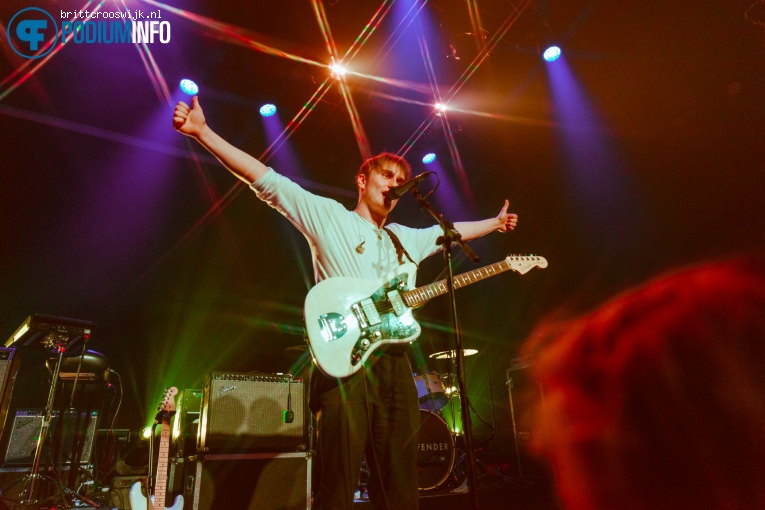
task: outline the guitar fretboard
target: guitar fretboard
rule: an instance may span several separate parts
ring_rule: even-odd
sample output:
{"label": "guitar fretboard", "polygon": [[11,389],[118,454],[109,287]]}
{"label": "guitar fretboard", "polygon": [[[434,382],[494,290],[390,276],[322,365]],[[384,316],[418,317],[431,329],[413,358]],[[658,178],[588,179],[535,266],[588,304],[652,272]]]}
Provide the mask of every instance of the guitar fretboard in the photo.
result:
{"label": "guitar fretboard", "polygon": [[[433,298],[448,293],[447,279],[445,279],[408,291],[403,292],[402,296],[407,306],[414,308]],[[506,271],[512,269],[509,263],[505,260],[487,266],[458,275],[453,278],[455,289],[458,289]]]}
{"label": "guitar fretboard", "polygon": [[156,474],[154,492],[154,509],[165,509],[167,481],[168,468],[169,448],[171,429],[169,418],[163,420],[161,427],[161,432]]}

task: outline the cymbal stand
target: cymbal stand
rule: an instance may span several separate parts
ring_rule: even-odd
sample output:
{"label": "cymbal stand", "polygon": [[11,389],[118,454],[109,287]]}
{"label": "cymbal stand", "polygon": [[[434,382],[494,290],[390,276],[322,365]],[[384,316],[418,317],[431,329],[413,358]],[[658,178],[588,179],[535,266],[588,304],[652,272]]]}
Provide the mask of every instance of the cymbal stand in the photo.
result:
{"label": "cymbal stand", "polygon": [[464,353],[462,347],[462,339],[458,321],[451,250],[452,244],[458,244],[473,261],[477,261],[478,257],[468,245],[464,242],[452,223],[439,214],[415,186],[410,190],[421,207],[428,211],[431,216],[438,221],[442,228],[444,233],[437,241],[443,248],[447,276],[446,280],[452,318],[456,356],[456,362],[457,376],[461,407],[466,411],[461,414],[465,448],[468,461],[468,490],[471,510],[477,510],[479,506],[477,480],[475,470],[475,454],[473,449],[472,432],[466,386],[465,376]]}
{"label": "cymbal stand", "polygon": [[459,382],[457,378],[457,367],[456,352],[452,350],[447,353],[447,358],[449,362],[448,382],[449,388],[449,401],[447,405],[449,407],[452,414],[451,432],[453,436],[458,435],[457,424],[457,409],[455,405],[455,396],[460,403],[460,407],[459,412],[462,413],[461,404],[461,400],[459,386]]}
{"label": "cymbal stand", "polygon": [[45,480],[58,486],[68,493],[76,495],[81,500],[96,507],[99,505],[78,493],[67,488],[59,481],[51,477],[39,474],[41,461],[43,456],[44,448],[50,427],[53,413],[54,401],[60,373],[60,369],[63,359],[63,354],[67,351],[69,338],[62,336],[56,335],[56,340],[54,348],[58,355],[57,362],[52,377],[50,390],[40,431],[34,456],[33,464],[31,473],[27,476],[27,487],[22,493],[22,497],[20,503],[21,507],[31,507],[39,503],[34,498],[38,480]]}
{"label": "cymbal stand", "polygon": [[[481,467],[483,472],[482,475],[484,476],[491,475],[495,476],[504,483],[508,484],[514,482],[514,477],[503,473],[500,468],[492,468],[476,457],[475,462],[477,466]],[[462,451],[459,457],[455,462],[452,471],[456,472],[461,463],[467,459],[467,452]],[[457,449],[458,453],[461,450]],[[478,475],[480,479],[482,476]]]}

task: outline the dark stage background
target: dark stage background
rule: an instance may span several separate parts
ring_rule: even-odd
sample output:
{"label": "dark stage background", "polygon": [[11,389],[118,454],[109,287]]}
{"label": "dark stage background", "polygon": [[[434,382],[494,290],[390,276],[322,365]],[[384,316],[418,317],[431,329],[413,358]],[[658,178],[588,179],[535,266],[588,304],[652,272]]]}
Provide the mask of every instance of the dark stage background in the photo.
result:
{"label": "dark stage background", "polygon": [[[550,267],[523,275],[505,274],[459,291],[458,304],[465,345],[480,352],[467,359],[469,392],[480,412],[490,421],[493,405],[500,430],[494,441],[498,448],[508,443],[506,371],[526,337],[543,321],[579,314],[610,296],[665,269],[762,248],[765,241],[765,176],[765,9],[760,1],[615,2],[587,1],[432,0],[415,4],[416,17],[406,17],[412,0],[397,1],[349,64],[349,69],[387,81],[349,74],[345,79],[372,152],[398,151],[414,139],[407,155],[417,173],[425,170],[421,155],[435,151],[441,183],[433,202],[453,221],[495,216],[506,197],[521,220],[515,233],[485,237],[472,243],[485,265],[513,252],[546,256]],[[254,156],[264,153],[273,137],[257,110],[265,101],[277,104],[282,127],[294,118],[329,74],[327,68],[258,50],[265,46],[326,65],[330,59],[310,1],[211,2],[171,0],[169,5],[128,0],[128,7],[156,12],[173,27],[169,44],[148,44],[149,54],[130,44],[67,44],[47,61],[20,58],[3,35],[0,63],[0,169],[0,335],[4,340],[33,312],[94,321],[98,326],[90,347],[107,355],[125,385],[124,402],[114,425],[134,429],[148,422],[164,387],[195,388],[210,370],[285,372],[292,366],[283,349],[302,344],[302,301],[313,279],[308,247],[287,221],[253,196],[199,147],[171,130],[171,114],[181,77],[196,80],[209,123],[225,137]],[[344,96],[334,84],[269,162],[317,192],[355,206],[353,177],[362,158]],[[322,4],[340,54],[344,54],[377,10],[380,2],[336,0]],[[451,346],[447,299],[439,298],[418,312],[425,330],[417,345],[423,357]],[[97,5],[41,0],[35,4],[5,0],[0,8],[3,33],[14,13],[33,4],[52,13]],[[454,109],[422,129],[435,103],[422,53],[425,45],[440,92]],[[393,215],[394,221],[416,226],[432,224],[406,195]],[[564,51],[562,59],[547,65],[538,53],[547,40],[557,40]],[[434,256],[423,265],[418,282],[425,284],[440,276],[443,260]],[[476,267],[457,251],[457,273]],[[501,37],[496,37],[516,8],[521,12]],[[471,24],[470,7],[477,6],[482,29]],[[459,79],[472,62],[480,63],[467,80]],[[488,428],[477,422],[477,439],[487,438]],[[449,368],[431,360],[418,370]],[[487,57],[477,62],[479,44],[490,48]],[[108,1],[101,10],[117,10],[121,4]],[[446,92],[456,83],[465,83],[452,97]]]}

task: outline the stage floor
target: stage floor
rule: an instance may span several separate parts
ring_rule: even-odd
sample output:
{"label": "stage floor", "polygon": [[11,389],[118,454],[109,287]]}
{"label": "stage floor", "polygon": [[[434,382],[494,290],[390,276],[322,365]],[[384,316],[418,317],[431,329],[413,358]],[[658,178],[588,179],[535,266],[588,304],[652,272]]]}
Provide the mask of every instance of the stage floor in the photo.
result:
{"label": "stage floor", "polygon": [[[479,485],[479,506],[481,510],[514,510],[562,510],[555,496],[554,489],[548,484],[531,481],[515,480],[500,485],[484,486]],[[420,496],[420,510],[464,510],[470,508],[470,500],[468,494],[434,490],[422,492]],[[357,499],[353,508],[360,510],[373,508],[369,500]]]}

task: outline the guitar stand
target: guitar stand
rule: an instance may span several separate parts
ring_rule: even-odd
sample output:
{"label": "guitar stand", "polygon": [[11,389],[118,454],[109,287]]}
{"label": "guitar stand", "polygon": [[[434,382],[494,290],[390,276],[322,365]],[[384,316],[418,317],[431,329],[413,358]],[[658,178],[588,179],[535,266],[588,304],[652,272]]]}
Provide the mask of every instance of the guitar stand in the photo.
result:
{"label": "guitar stand", "polygon": [[[63,355],[67,350],[69,346],[64,338],[58,336],[55,346],[55,350],[58,354],[58,359],[53,374],[47,403],[35,451],[32,469],[31,473],[20,478],[1,488],[0,489],[0,499],[7,489],[23,482],[27,486],[21,491],[20,501],[11,503],[8,508],[40,508],[41,501],[35,499],[35,491],[40,481],[44,481],[58,488],[65,503],[64,492],[96,508],[100,505],[75,491],[70,489],[58,480],[50,476],[39,474],[40,466],[43,456],[45,443],[49,432],[53,411],[55,395],[58,384],[60,369],[63,359]],[[82,349],[84,350],[87,344],[87,339]]]}

